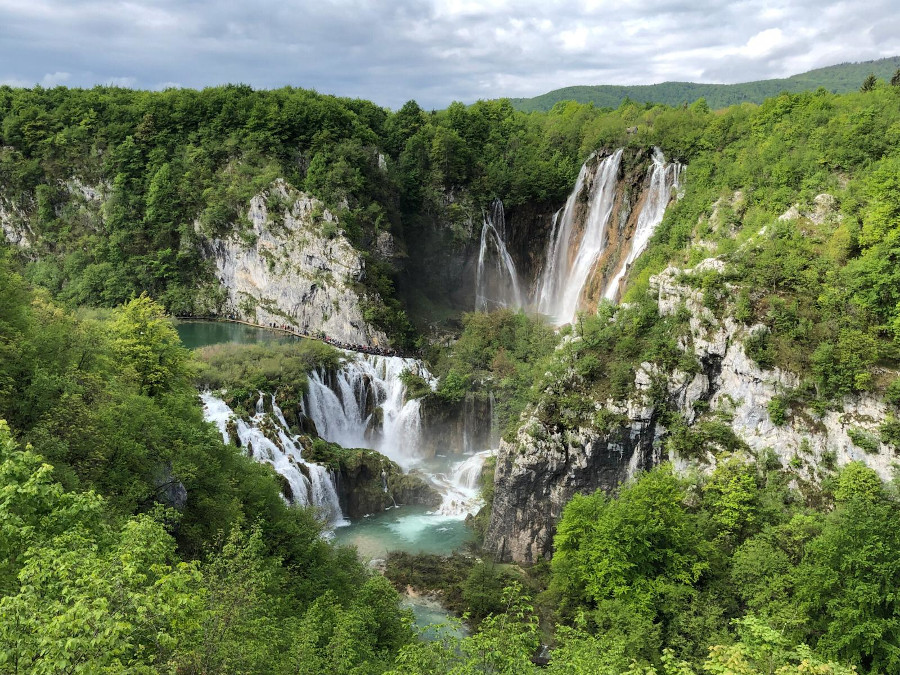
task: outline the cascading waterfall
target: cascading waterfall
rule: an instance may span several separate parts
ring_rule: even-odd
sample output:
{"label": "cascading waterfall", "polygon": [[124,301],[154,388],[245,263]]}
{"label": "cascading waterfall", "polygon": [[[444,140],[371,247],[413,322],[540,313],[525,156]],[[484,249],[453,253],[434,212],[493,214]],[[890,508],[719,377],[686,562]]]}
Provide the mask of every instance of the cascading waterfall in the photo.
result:
{"label": "cascading waterfall", "polygon": [[434,386],[436,381],[420,361],[408,358],[347,353],[353,357],[336,372],[317,370],[309,374],[309,388],[304,400],[304,413],[314,422],[319,435],[323,438],[349,448],[369,448],[380,452],[407,469],[420,457],[422,423],[420,413],[420,403],[417,399],[406,400],[406,388],[401,379],[402,372],[409,371],[420,376]]}
{"label": "cascading waterfall", "polygon": [[454,466],[450,473],[449,478],[442,476],[437,477],[443,489],[443,501],[438,511],[441,515],[450,516],[458,516],[470,512],[474,512],[479,503],[479,483],[486,460],[494,451],[489,449],[474,454]]}
{"label": "cascading waterfall", "polygon": [[[549,316],[558,326],[567,323],[574,319],[584,287],[593,267],[606,245],[606,231],[615,201],[617,181],[623,150],[619,150],[596,164],[592,172],[588,167],[592,160],[588,160],[582,167],[574,188],[562,210],[554,216],[553,227],[545,265],[537,284],[535,303],[539,312]],[[591,178],[587,203],[588,213],[576,250],[574,246],[576,236],[575,220],[578,199],[589,177]]]}
{"label": "cascading waterfall", "polygon": [[[495,199],[491,204],[489,211],[484,214],[476,276],[476,292],[475,311],[487,311],[501,307],[521,308],[525,305],[515,265],[507,249],[505,241],[505,215],[502,201]],[[493,275],[492,268],[487,263],[491,243],[495,252]]]}
{"label": "cascading waterfall", "polygon": [[656,146],[653,150],[652,164],[649,170],[650,182],[637,222],[627,255],[622,261],[619,270],[606,286],[603,296],[606,300],[615,301],[619,294],[621,282],[629,268],[646,247],[651,237],[662,220],[673,190],[679,188],[682,165],[676,162],[666,164],[662,150]]}
{"label": "cascading waterfall", "polygon": [[227,444],[230,440],[227,428],[229,421],[234,421],[236,433],[242,445],[256,461],[269,464],[285,479],[290,491],[288,502],[299,505],[316,507],[330,528],[348,524],[342,513],[335,485],[335,477],[329,469],[317,464],[305,461],[297,438],[291,435],[283,414],[272,395],[272,407],[278,443],[267,437],[261,426],[272,418],[264,412],[264,402],[262,392],[256,406],[256,413],[248,423],[234,414],[226,403],[209,392],[205,392],[200,395],[204,406],[204,415],[207,420],[215,423]]}

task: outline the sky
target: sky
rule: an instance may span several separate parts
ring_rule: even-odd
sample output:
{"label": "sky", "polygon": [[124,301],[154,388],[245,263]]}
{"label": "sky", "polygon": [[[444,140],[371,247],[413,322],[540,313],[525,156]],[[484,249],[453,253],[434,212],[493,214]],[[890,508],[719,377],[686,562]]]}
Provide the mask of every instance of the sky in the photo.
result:
{"label": "sky", "polygon": [[896,0],[797,0],[792,2],[685,0],[480,0],[0,0],[0,85],[85,86],[109,84],[139,88],[200,87],[239,81],[261,89],[290,85],[342,96],[361,97],[395,109],[411,98],[426,108],[443,108],[455,100],[471,103],[479,99],[536,95],[561,87],[582,84],[648,84],[670,80],[729,83],[786,76],[841,62],[870,60],[900,54],[900,16]]}

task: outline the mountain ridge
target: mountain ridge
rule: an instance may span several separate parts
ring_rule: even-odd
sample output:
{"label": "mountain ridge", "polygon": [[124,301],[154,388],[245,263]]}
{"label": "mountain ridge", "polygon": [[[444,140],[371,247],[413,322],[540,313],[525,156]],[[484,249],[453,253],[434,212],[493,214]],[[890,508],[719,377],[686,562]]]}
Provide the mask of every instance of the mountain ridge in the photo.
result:
{"label": "mountain ridge", "polygon": [[868,75],[873,74],[880,79],[889,79],[900,66],[900,55],[871,61],[842,63],[815,69],[788,77],[729,84],[712,84],[691,82],[671,81],[647,85],[580,85],[561,88],[534,97],[510,98],[512,105],[522,112],[549,111],[557,102],[572,100],[582,103],[592,103],[598,107],[617,108],[625,98],[644,103],[660,103],[674,106],[704,98],[712,110],[744,102],[759,103],[784,91],[797,92],[823,87],[834,93],[846,93],[858,89]]}

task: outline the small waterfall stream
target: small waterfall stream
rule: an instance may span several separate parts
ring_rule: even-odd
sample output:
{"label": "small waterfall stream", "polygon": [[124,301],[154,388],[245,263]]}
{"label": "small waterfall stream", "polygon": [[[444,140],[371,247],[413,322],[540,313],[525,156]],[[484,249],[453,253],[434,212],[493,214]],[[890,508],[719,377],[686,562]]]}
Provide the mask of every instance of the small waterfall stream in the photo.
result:
{"label": "small waterfall stream", "polygon": [[[264,412],[264,401],[262,392],[256,406],[256,412],[248,423],[236,415],[226,403],[208,391],[200,394],[204,407],[204,415],[207,420],[215,423],[225,442],[229,443],[228,423],[233,420],[236,432],[241,444],[256,461],[271,465],[286,481],[290,494],[286,501],[294,504],[317,507],[326,523],[331,528],[347,525],[340,507],[333,473],[325,467],[303,459],[301,447],[296,437],[292,436],[282,413],[272,395],[273,417]],[[263,426],[273,421],[278,442],[271,440],[263,430]]]}
{"label": "small waterfall stream", "polygon": [[[516,309],[524,307],[525,302],[515,265],[506,247],[505,214],[502,201],[496,198],[491,204],[489,211],[484,215],[476,274],[476,288],[475,311],[488,311],[503,307],[510,307]],[[488,265],[489,251],[492,247],[494,251],[494,266]]]}
{"label": "small waterfall stream", "polygon": [[475,513],[481,505],[479,494],[480,490],[480,480],[486,460],[494,451],[489,449],[475,453],[454,465],[451,469],[448,476],[440,474],[435,478],[441,486],[444,497],[438,513],[445,516],[459,517],[464,516],[468,513]]}

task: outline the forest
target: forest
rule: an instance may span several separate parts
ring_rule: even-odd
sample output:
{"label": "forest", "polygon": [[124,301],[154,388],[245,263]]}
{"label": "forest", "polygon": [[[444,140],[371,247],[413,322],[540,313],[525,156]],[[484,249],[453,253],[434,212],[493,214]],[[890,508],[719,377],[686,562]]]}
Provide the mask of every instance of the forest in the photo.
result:
{"label": "forest", "polygon": [[[319,198],[339,215],[346,237],[365,257],[380,232],[391,232],[401,253],[393,263],[368,257],[362,289],[368,319],[400,346],[420,349],[438,380],[434,388],[407,374],[409,394],[433,409],[496,393],[500,432],[511,439],[526,411],[552,432],[609,428],[622,422],[598,403],[632,396],[642,362],[694,374],[700,365],[678,345],[688,339],[690,315],[660,315],[649,280],[670,265],[687,268],[716,255],[725,273],[685,275],[715,319],[760,328],[745,348],[758,367],[796,372],[799,384],[769,404],[766,414],[783,423],[799,410],[830,411],[846,396],[877,394],[890,411],[876,438],[860,438],[859,445],[900,447],[900,86],[880,79],[850,93],[800,92],[713,111],[704,99],[679,107],[626,101],[612,111],[563,100],[547,112],[523,113],[505,99],[426,112],[412,100],[396,111],[298,89],[255,91],[245,86],[168,90],[0,88],[0,215],[29,232],[29,248],[3,247],[0,269],[0,673],[521,673],[707,675],[891,673],[900,671],[900,492],[860,462],[820,467],[820,481],[801,481],[769,453],[753,455],[720,419],[687,428],[672,415],[663,443],[687,456],[716,455],[715,467],[680,468],[664,461],[610,493],[579,494],[566,506],[554,538],[552,559],[527,567],[494,563],[480,552],[439,579],[457,599],[467,630],[423,640],[390,579],[363,565],[355,550],[329,541],[314,510],[286,505],[275,471],[250,459],[204,420],[196,385],[236,387],[234,398],[247,408],[258,388],[276,379],[298,397],[312,367],[334,368],[338,357],[326,346],[245,351],[242,362],[214,349],[202,359],[182,346],[170,318],[214,307],[221,291],[196,242],[203,236],[246,228],[245,204],[279,178]],[[589,154],[619,147],[660,148],[686,165],[684,189],[629,274],[624,304],[603,304],[560,332],[525,312],[462,313],[431,273],[422,247],[473,247],[472,219],[496,197],[509,206],[561,204]],[[472,524],[482,536],[494,489],[490,467],[481,480],[487,508]],[[795,205],[800,217],[779,219]]]}

